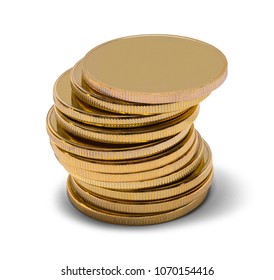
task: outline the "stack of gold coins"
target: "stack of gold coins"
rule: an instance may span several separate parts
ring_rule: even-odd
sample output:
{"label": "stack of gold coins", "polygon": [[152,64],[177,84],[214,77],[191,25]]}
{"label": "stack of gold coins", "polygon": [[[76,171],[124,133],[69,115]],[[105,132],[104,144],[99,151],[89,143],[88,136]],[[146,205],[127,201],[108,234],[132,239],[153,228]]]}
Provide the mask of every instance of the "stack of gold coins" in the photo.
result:
{"label": "stack of gold coins", "polygon": [[111,223],[131,225],[140,225],[162,223],[185,215],[200,205],[206,197],[212,182],[213,174],[212,158],[210,148],[195,129],[193,124],[198,114],[200,102],[204,99],[225,80],[227,73],[227,62],[225,56],[216,48],[206,43],[185,37],[166,35],[143,35],[122,38],[107,42],[94,48],[72,68],[60,76],[54,86],[54,105],[50,110],[47,117],[47,129],[53,150],[58,160],[70,174],[67,181],[67,189],[69,197],[74,206],[84,213],[96,219]]}

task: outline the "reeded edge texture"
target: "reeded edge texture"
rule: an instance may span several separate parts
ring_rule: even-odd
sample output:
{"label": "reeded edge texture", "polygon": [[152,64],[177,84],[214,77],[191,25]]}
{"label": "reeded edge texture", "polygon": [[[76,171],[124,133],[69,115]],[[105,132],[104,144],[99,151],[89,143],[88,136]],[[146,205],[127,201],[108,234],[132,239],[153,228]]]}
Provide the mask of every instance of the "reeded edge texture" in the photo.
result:
{"label": "reeded edge texture", "polygon": [[128,214],[121,214],[117,215],[116,213],[104,210],[93,205],[88,204],[77,195],[73,190],[69,181],[68,180],[67,186],[67,190],[69,198],[72,203],[78,210],[87,215],[93,218],[104,222],[116,224],[127,225],[145,225],[156,224],[165,222],[170,221],[185,215],[192,211],[196,208],[203,202],[206,197],[208,192],[206,192],[198,198],[185,206],[179,208],[165,213],[157,214],[153,214],[145,216],[141,216],[137,214],[131,216]]}
{"label": "reeded edge texture", "polygon": [[[116,115],[112,114],[107,114],[106,110],[103,115],[95,112],[84,111],[84,109],[78,108],[70,104],[68,104],[63,100],[58,92],[58,83],[63,79],[70,73],[71,69],[65,72],[59,77],[55,83],[53,93],[54,102],[56,107],[65,115],[75,120],[83,123],[106,127],[114,127],[118,128],[129,127],[137,127],[144,126],[165,121],[174,118],[179,115],[184,113],[185,110],[172,111],[172,112],[156,114],[154,115],[136,115],[120,114],[122,113]],[[71,85],[71,90],[69,94],[72,96],[74,95],[73,90]],[[89,105],[91,110],[93,108],[97,109],[99,108]]]}
{"label": "reeded edge texture", "polygon": [[79,81],[75,82],[74,71],[73,69],[71,72],[71,78],[73,90],[75,95],[86,103],[96,107],[104,110],[108,110],[112,112],[115,112],[127,114],[150,115],[165,113],[183,110],[185,110],[202,102],[210,93],[210,92],[201,97],[186,101],[182,102],[177,102],[161,104],[142,104],[138,103],[134,104],[124,104],[122,99],[120,104],[114,98],[115,102],[111,102],[104,99],[100,99],[98,93],[92,90],[88,91],[81,86]]}
{"label": "reeded edge texture", "polygon": [[150,170],[144,170],[140,172],[133,173],[127,174],[129,173],[108,173],[96,172],[91,170],[78,168],[72,164],[68,164],[64,162],[57,156],[58,159],[63,166],[72,176],[80,179],[85,178],[89,180],[92,180],[104,182],[115,182],[119,183],[122,182],[126,182],[130,185],[134,182],[152,180],[157,178],[166,176],[172,174],[176,175],[178,171],[182,176],[186,176],[196,169],[200,162],[202,158],[203,154],[203,145],[201,139],[198,141],[188,150],[186,154],[182,155],[179,159],[171,163],[160,168],[155,168],[152,160]]}
{"label": "reeded edge texture", "polygon": [[186,205],[201,196],[203,193],[208,191],[212,183],[213,175],[212,171],[207,178],[199,185],[195,187],[189,191],[181,194],[177,196],[160,200],[156,200],[152,201],[150,200],[141,202],[137,201],[109,200],[109,198],[96,195],[92,193],[81,188],[75,181],[71,180],[70,182],[72,187],[77,195],[87,202],[101,208],[111,211],[125,213],[137,213],[144,214],[160,212],[165,212],[173,210]]}
{"label": "reeded edge texture", "polygon": [[111,149],[106,149],[98,148],[94,145],[88,145],[80,142],[76,143],[59,135],[57,131],[55,131],[51,122],[51,115],[53,107],[48,111],[47,122],[47,131],[50,138],[54,143],[58,147],[65,151],[82,157],[101,160],[119,160],[132,159],[154,155],[160,152],[168,149],[172,147],[184,139],[189,132],[194,127],[192,126],[188,129],[184,130],[170,138],[165,139],[161,140],[158,144],[154,145],[149,144],[145,143],[144,146],[138,146],[133,148],[123,149],[115,149],[114,147]]}

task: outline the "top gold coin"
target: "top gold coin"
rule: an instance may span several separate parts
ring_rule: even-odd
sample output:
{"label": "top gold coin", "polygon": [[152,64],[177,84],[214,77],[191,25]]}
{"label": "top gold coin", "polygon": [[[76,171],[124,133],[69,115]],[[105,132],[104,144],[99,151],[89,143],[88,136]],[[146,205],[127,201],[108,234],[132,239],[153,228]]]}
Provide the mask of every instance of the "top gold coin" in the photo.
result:
{"label": "top gold coin", "polygon": [[85,57],[83,61],[83,78],[90,87],[101,93],[121,100],[140,103],[156,104],[182,102],[203,99],[223,83],[227,75],[227,60],[223,53],[213,46],[201,41],[185,37],[169,35],[144,35],[140,36],[125,37],[107,42],[92,49]]}

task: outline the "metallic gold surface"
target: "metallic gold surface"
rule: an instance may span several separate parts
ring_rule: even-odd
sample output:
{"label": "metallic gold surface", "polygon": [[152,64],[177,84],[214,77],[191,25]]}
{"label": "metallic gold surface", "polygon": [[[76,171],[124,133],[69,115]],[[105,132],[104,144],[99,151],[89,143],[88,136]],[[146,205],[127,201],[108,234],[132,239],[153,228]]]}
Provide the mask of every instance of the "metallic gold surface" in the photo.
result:
{"label": "metallic gold surface", "polygon": [[[203,145],[201,145],[201,138],[200,141],[195,143],[186,154],[181,157],[176,161],[164,166],[160,168],[155,168],[152,161],[150,161],[151,164],[148,171],[144,171],[132,173],[118,173],[120,174],[108,173],[96,172],[92,170],[79,168],[74,166],[73,164],[68,164],[64,162],[56,155],[60,162],[64,167],[73,177],[81,179],[82,178],[98,181],[107,182],[128,182],[144,181],[149,180],[167,175],[172,173],[176,177],[176,173],[180,168],[180,174],[183,174],[183,176],[186,176],[192,172],[197,167],[201,160],[203,153]],[[196,150],[199,149],[199,151]]]}
{"label": "metallic gold surface", "polygon": [[53,116],[62,127],[69,132],[74,135],[87,139],[100,142],[121,144],[125,143],[129,144],[149,142],[169,137],[175,135],[184,130],[188,131],[190,127],[198,115],[199,109],[198,105],[190,109],[182,115],[174,119],[163,122],[159,124],[150,126],[129,129],[119,129],[103,128],[79,123],[72,120],[68,118],[57,109],[51,113],[55,116]]}
{"label": "metallic gold surface", "polygon": [[190,130],[184,130],[172,137],[154,142],[146,143],[142,143],[138,145],[131,146],[127,146],[123,145],[123,147],[115,145],[110,145],[103,143],[88,141],[84,139],[73,136],[68,133],[62,128],[58,124],[53,114],[53,106],[49,112],[47,118],[47,131],[50,138],[54,143],[57,146],[63,150],[73,154],[87,158],[95,159],[108,160],[119,160],[132,159],[154,155],[171,148],[182,140],[188,134]]}
{"label": "metallic gold surface", "polygon": [[213,179],[213,167],[211,150],[193,126],[199,111],[199,103],[204,99],[225,80],[227,73],[227,62],[225,56],[216,48],[206,43],[191,38],[169,35],[142,35],[122,38],[107,42],[93,49],[72,68],[63,73],[55,83],[53,92],[54,104],[48,112],[46,126],[52,148],[57,159],[69,173],[67,184],[68,196],[75,207],[85,214],[93,218],[110,223],[130,225],[143,225],[161,223],[178,218],[197,208],[205,199]]}
{"label": "metallic gold surface", "polygon": [[75,181],[71,180],[71,185],[76,194],[88,203],[95,205],[98,207],[106,209],[110,211],[120,212],[127,213],[140,213],[144,214],[149,213],[164,212],[173,210],[183,206],[195,200],[200,197],[203,193],[208,191],[208,190],[211,185],[213,176],[213,171],[209,175],[201,184],[187,192],[181,194],[174,197],[165,199],[157,200],[150,200],[143,202],[137,201],[115,200],[111,200],[106,197],[101,197],[83,189],[79,185],[75,183]]}
{"label": "metallic gold surface", "polygon": [[[96,186],[105,188],[110,189],[131,190],[144,189],[154,188],[163,185],[170,184],[183,178],[188,174],[190,173],[190,169],[189,171],[188,168],[183,168],[171,174],[161,177],[149,180],[142,181],[128,182],[111,181],[109,182],[95,180],[85,176],[87,172],[83,172],[83,174],[79,175],[79,173],[73,172],[74,177],[89,184],[95,185]],[[199,157],[201,157],[203,153],[199,153]],[[189,166],[189,168],[193,169],[193,166]],[[200,149],[203,150],[203,146],[201,146]]]}
{"label": "metallic gold surface", "polygon": [[117,189],[110,189],[106,188],[106,185],[102,186],[93,185],[75,178],[71,178],[76,181],[78,185],[87,190],[97,194],[101,196],[107,197],[115,199],[126,200],[139,200],[137,201],[163,199],[168,197],[172,197],[188,191],[203,182],[213,169],[212,164],[212,158],[211,153],[207,144],[205,142],[204,156],[202,160],[199,165],[194,172],[178,181],[171,184],[167,184],[161,186],[143,189],[138,188],[134,187],[129,191],[125,185],[125,189],[121,189],[118,185]]}
{"label": "metallic gold surface", "polygon": [[91,217],[98,220],[110,223],[118,224],[131,225],[143,225],[156,224],[166,222],[180,217],[185,215],[199,206],[204,200],[206,198],[207,192],[203,193],[200,197],[186,205],[171,211],[166,212],[162,213],[150,213],[149,215],[133,214],[127,213],[125,214],[107,210],[102,208],[97,207],[90,203],[85,202],[82,198],[78,196],[71,186],[70,180],[67,181],[67,187],[68,195],[72,203],[78,210]]}
{"label": "metallic gold surface", "polygon": [[117,39],[107,42],[92,49],[85,57],[83,61],[83,78],[90,87],[99,92],[108,96],[127,101],[151,104],[155,104],[179,102],[185,102],[202,97],[218,87],[225,80],[227,73],[227,62],[225,56],[216,48],[206,43],[186,37],[167,35],[141,35]]}
{"label": "metallic gold surface", "polygon": [[178,162],[180,158],[191,157],[195,154],[198,149],[199,144],[199,139],[195,130],[191,129],[190,133],[178,144],[170,149],[151,156],[127,160],[112,161],[92,160],[87,158],[83,158],[66,152],[57,147],[52,141],[51,144],[56,156],[61,164],[75,166],[73,167],[95,172],[117,174],[128,174],[142,172],[152,170],[158,170],[158,172],[163,175],[168,173],[170,166],[183,166],[175,162]]}
{"label": "metallic gold surface", "polygon": [[71,79],[73,91],[79,98],[88,104],[95,107],[112,112],[117,112],[121,114],[153,115],[186,110],[187,109],[198,104],[207,97],[211,93],[205,93],[203,96],[186,101],[182,102],[167,103],[161,104],[150,104],[134,103],[130,103],[117,99],[106,96],[97,92],[91,88],[87,89],[82,86],[82,61],[79,61],[74,67],[71,72]]}
{"label": "metallic gold surface", "polygon": [[83,123],[105,127],[115,127],[119,128],[124,127],[137,127],[150,125],[155,123],[159,123],[173,118],[183,113],[183,111],[175,111],[167,113],[148,116],[128,115],[115,113],[104,111],[95,107],[89,106],[83,103],[73,94],[70,79],[70,70],[68,70],[59,77],[56,82],[54,88],[54,98],[55,106],[65,115],[75,120]]}

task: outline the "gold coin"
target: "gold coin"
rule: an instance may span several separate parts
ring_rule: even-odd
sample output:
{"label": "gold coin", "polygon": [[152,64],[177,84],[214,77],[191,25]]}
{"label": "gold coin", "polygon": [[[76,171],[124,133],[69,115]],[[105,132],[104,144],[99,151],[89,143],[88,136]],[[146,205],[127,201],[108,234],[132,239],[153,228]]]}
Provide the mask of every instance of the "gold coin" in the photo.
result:
{"label": "gold coin", "polygon": [[82,86],[82,61],[79,61],[74,67],[71,71],[71,79],[73,91],[79,98],[88,104],[95,107],[100,108],[107,111],[116,112],[123,114],[151,115],[160,114],[179,111],[183,111],[191,107],[196,105],[206,98],[210,93],[206,94],[206,92],[204,96],[192,100],[188,102],[181,102],[161,104],[152,104],[130,103],[117,99],[113,98],[109,98],[106,96],[97,92],[90,88],[88,90]]}
{"label": "gold coin", "polygon": [[[75,178],[76,178],[89,184],[109,189],[130,190],[146,189],[153,188],[163,185],[172,184],[170,183],[175,182],[185,177],[190,171],[188,169],[188,165],[187,168],[182,168],[179,170],[171,174],[153,179],[149,180],[141,181],[128,182],[130,181],[125,182],[111,181],[103,181],[95,180],[85,176],[88,171],[82,173],[85,173],[83,174],[79,174],[80,170],[79,169],[77,174],[73,169],[69,170],[75,172],[71,172]],[[201,159],[203,154],[202,155],[203,149],[203,144],[201,144],[198,156],[200,160]],[[193,167],[194,166],[189,167],[192,169]]]}
{"label": "gold coin", "polygon": [[141,35],[121,38],[107,42],[93,49],[71,69],[63,73],[56,81],[53,94],[55,106],[50,109],[47,116],[47,130],[52,148],[57,159],[69,173],[67,184],[68,195],[74,206],[84,213],[96,219],[111,223],[130,225],[142,225],[160,223],[175,219],[188,213],[200,205],[205,198],[212,183],[213,173],[212,155],[209,147],[193,126],[199,111],[199,103],[224,82],[227,75],[227,62],[225,57],[218,49],[204,42],[189,38],[171,35]]}
{"label": "gold coin", "polygon": [[71,85],[70,80],[70,70],[68,70],[59,77],[56,82],[54,86],[54,98],[55,106],[65,115],[80,122],[99,126],[108,127],[129,127],[144,126],[160,122],[171,119],[183,113],[181,111],[177,111],[163,114],[159,114],[150,116],[126,115],[108,112],[99,109],[95,107],[89,106],[84,104],[73,94]]}
{"label": "gold coin", "polygon": [[129,144],[138,143],[143,143],[165,138],[177,134],[183,130],[188,130],[196,118],[198,114],[199,110],[199,106],[191,107],[191,108],[182,115],[171,120],[166,121],[159,124],[145,127],[132,128],[124,129],[115,129],[99,127],[84,124],[76,122],[68,118],[57,109],[52,113],[56,119],[59,124],[66,130],[72,134],[80,137],[95,141],[110,143],[121,144],[125,143]]}
{"label": "gold coin", "polygon": [[88,85],[93,89],[105,95],[126,101],[150,104],[158,104],[179,102],[183,102],[189,106],[192,100],[202,98],[221,85],[225,79],[227,74],[227,61],[224,55],[216,48],[204,42],[190,38],[168,35],[142,35],[121,38],[107,42],[92,49],[83,59],[83,78]]}
{"label": "gold coin", "polygon": [[[151,156],[146,157],[142,156],[135,159],[127,159],[116,161],[110,161],[91,159],[80,157],[67,152],[57,147],[51,140],[51,144],[55,154],[61,164],[65,163],[66,164],[72,165],[78,168],[87,170],[91,170],[95,172],[118,174],[123,173],[127,173],[127,174],[145,171],[155,169],[159,169],[170,164],[178,159],[187,153],[192,146],[197,149],[199,143],[197,134],[193,126],[192,127],[186,137],[180,142],[171,148]],[[151,149],[154,147],[152,145]]]}
{"label": "gold coin", "polygon": [[154,155],[164,151],[174,146],[187,136],[190,130],[185,130],[172,137],[151,142],[147,143],[142,143],[135,145],[116,145],[99,142],[96,142],[88,140],[73,136],[66,131],[61,127],[58,124],[55,117],[53,113],[53,106],[49,111],[47,117],[47,131],[50,138],[54,143],[57,146],[61,149],[69,153],[77,155],[82,157],[107,161],[108,160],[125,160],[132,159]]}
{"label": "gold coin", "polygon": [[207,178],[199,185],[193,189],[189,191],[171,198],[163,199],[159,200],[140,202],[136,201],[111,200],[106,197],[101,197],[83,189],[72,180],[70,182],[71,185],[76,194],[88,203],[107,210],[112,211],[126,213],[138,213],[143,214],[161,212],[165,212],[173,210],[186,205],[200,197],[203,193],[207,192],[212,183],[213,175],[212,171]]}
{"label": "gold coin", "polygon": [[180,181],[165,185],[154,188],[127,190],[115,189],[108,189],[104,187],[100,187],[93,185],[72,177],[72,181],[73,180],[83,189],[91,192],[100,196],[107,197],[116,200],[146,201],[149,200],[157,200],[176,196],[180,194],[188,191],[192,189],[199,184],[204,181],[213,170],[212,165],[212,157],[210,149],[206,142],[204,140],[204,151],[203,158],[200,164],[195,171],[186,177],[182,178]]}
{"label": "gold coin", "polygon": [[92,170],[79,168],[72,164],[65,163],[56,153],[56,156],[65,169],[74,177],[79,179],[83,178],[97,181],[108,182],[130,182],[145,181],[154,179],[165,176],[180,170],[180,174],[183,176],[186,176],[196,169],[200,162],[203,155],[202,142],[201,137],[199,137],[192,147],[187,151],[187,153],[179,157],[179,159],[171,163],[160,168],[158,168],[153,165],[153,160],[151,163],[150,170],[132,173],[118,173],[120,174],[108,173],[96,172]]}
{"label": "gold coin", "polygon": [[161,223],[169,221],[185,215],[199,206],[204,200],[206,198],[207,192],[203,193],[200,197],[186,205],[174,210],[163,213],[153,213],[145,215],[137,214],[128,214],[118,213],[97,207],[96,206],[86,202],[80,197],[76,194],[71,185],[70,180],[67,180],[67,187],[68,195],[72,203],[78,210],[91,217],[98,220],[110,223],[118,224],[131,225],[145,225]]}

